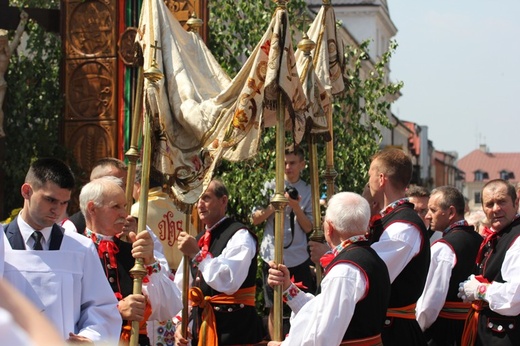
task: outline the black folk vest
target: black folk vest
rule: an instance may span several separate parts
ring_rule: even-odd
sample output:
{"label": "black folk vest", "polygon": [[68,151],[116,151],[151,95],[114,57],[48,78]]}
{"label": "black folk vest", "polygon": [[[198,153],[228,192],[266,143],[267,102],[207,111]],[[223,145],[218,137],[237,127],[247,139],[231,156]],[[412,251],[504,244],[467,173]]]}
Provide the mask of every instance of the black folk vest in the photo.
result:
{"label": "black folk vest", "polygon": [[358,242],[350,245],[337,255],[326,268],[327,273],[336,265],[340,263],[346,263],[354,265],[360,269],[364,274],[367,281],[368,291],[363,299],[357,302],[351,321],[342,340],[351,340],[360,339],[380,334],[382,330],[385,317],[390,296],[390,281],[386,265],[383,261],[371,247],[368,241],[366,242]]}
{"label": "black folk vest", "polygon": [[483,239],[475,230],[473,226],[457,226],[451,230],[442,238],[437,241],[447,244],[453,251],[456,257],[456,263],[452,271],[446,301],[455,302],[463,302],[457,296],[460,282],[464,281],[472,274],[476,274],[476,258]]}
{"label": "black folk vest", "polygon": [[426,227],[413,208],[413,204],[407,202],[397,206],[393,211],[386,215],[378,222],[373,227],[370,232],[370,239],[372,243],[378,241],[385,229],[395,222],[405,223],[413,225],[420,233],[422,240],[419,253],[414,257],[395,279],[392,284],[391,294],[389,308],[398,308],[407,306],[416,303],[423,291],[430,263],[430,245],[428,239]]}
{"label": "black folk vest", "polygon": [[[262,341],[263,334],[261,320],[257,314],[255,306],[242,306],[238,304],[217,304],[210,307],[214,309],[219,345],[253,344]],[[247,229],[246,226],[229,218],[227,218],[211,231],[211,238],[209,251],[213,257],[218,257],[222,252],[233,235],[240,229]],[[200,287],[205,296],[212,296],[223,293],[212,288],[205,282],[203,277],[196,266],[191,268],[194,279],[192,286]],[[256,287],[257,257],[258,249],[255,249],[255,255],[250,264],[247,276],[240,288]],[[194,318],[193,337],[192,344],[197,344],[202,314],[202,309],[194,306],[193,313]],[[197,241],[204,235],[205,231],[199,233],[196,237]],[[257,243],[257,238],[255,234],[248,230]]]}
{"label": "black folk vest", "polygon": [[[512,316],[505,316],[492,311],[487,307],[479,313],[478,338],[481,343],[487,345],[520,345],[520,315]],[[486,246],[487,253],[479,267],[479,273],[490,282],[496,281],[501,283],[505,282],[501,273],[502,266],[506,253],[517,238],[520,237],[520,218],[514,221],[499,233],[497,237]]]}

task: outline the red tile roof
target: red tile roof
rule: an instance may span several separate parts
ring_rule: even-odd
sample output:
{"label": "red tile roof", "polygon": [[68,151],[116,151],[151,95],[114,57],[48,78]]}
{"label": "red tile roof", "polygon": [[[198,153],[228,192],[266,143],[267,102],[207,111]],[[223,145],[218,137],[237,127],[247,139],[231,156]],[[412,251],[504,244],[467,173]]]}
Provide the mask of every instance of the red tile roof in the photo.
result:
{"label": "red tile roof", "polygon": [[512,182],[520,181],[520,153],[496,153],[486,152],[480,149],[476,149],[458,161],[458,166],[465,174],[466,182],[474,182],[475,176],[474,172],[479,170],[488,173],[489,179],[485,179],[485,181],[501,178],[500,173],[503,170],[514,173],[514,178],[509,179]]}

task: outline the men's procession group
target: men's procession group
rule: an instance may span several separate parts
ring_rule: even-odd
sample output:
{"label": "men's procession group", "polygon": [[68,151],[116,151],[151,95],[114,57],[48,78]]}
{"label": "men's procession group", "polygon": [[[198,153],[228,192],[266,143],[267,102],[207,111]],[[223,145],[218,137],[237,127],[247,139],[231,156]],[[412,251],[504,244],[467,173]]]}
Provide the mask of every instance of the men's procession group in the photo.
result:
{"label": "men's procession group", "polygon": [[[195,235],[180,231],[174,245],[164,241],[165,222],[171,202],[151,169],[147,229],[138,233],[136,217],[128,214],[125,193],[127,174],[124,163],[116,159],[103,159],[94,166],[88,183],[81,190],[79,197],[80,212],[64,218],[76,182],[72,171],[63,161],[51,158],[38,159],[31,164],[21,189],[24,205],[18,216],[0,229],[3,235],[0,240],[0,345],[56,345],[68,343],[127,344],[130,336],[132,321],[139,321],[139,345],[253,345],[266,342],[275,345],[520,345],[520,242],[515,241],[520,234],[517,191],[510,182],[498,179],[487,182],[482,191],[482,207],[489,225],[480,233],[465,220],[465,199],[459,190],[449,186],[437,187],[431,192],[425,217],[421,218],[406,194],[412,175],[412,162],[401,149],[387,149],[374,154],[368,171],[369,181],[362,195],[351,192],[337,192],[328,202],[322,222],[326,244],[306,241],[313,226],[311,202],[311,189],[299,176],[305,165],[303,152],[298,149],[285,154],[285,181],[288,203],[284,216],[284,263],[274,263],[274,207],[268,203],[252,211],[252,224],[266,223],[261,241],[247,226],[227,216],[228,190],[220,180],[213,179],[195,207],[205,230]],[[265,307],[273,308],[273,287],[280,286],[284,305],[284,341],[267,341],[272,327],[272,312],[264,322],[256,308],[257,264],[263,264]],[[189,258],[189,321],[182,321],[183,261]],[[142,281],[142,294],[133,293],[132,267],[136,258],[142,258],[147,273]],[[314,260],[322,265],[324,277],[316,288],[311,265]],[[137,173],[133,197],[139,199],[140,178]],[[443,235],[430,246],[430,230]],[[186,322],[187,332],[174,327]]]}

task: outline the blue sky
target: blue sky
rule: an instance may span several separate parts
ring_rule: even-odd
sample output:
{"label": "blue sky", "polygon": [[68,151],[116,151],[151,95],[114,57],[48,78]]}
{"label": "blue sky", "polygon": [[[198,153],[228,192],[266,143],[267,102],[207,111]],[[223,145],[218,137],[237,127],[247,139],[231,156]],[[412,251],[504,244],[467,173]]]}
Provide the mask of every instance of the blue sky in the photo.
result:
{"label": "blue sky", "polygon": [[459,159],[478,147],[480,143],[486,144],[491,152],[520,152],[520,0],[388,0],[390,15],[399,32],[394,38],[399,45],[391,61],[391,80],[404,82],[402,96],[392,107],[393,112],[401,119],[428,126],[429,138],[437,150],[458,152]]}

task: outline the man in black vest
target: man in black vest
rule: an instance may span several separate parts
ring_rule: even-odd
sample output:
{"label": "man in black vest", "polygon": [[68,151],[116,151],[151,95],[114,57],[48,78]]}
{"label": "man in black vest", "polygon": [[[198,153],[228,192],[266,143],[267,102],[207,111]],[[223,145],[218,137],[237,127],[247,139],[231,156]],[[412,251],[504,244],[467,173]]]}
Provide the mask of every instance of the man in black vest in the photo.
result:
{"label": "man in black vest", "polygon": [[520,236],[520,219],[517,213],[518,203],[515,187],[507,181],[500,179],[494,179],[485,184],[482,191],[482,202],[483,210],[491,226],[477,256],[478,274],[461,283],[460,296],[466,301],[472,301],[472,306],[464,327],[463,340],[463,345],[520,345],[520,241],[516,241]]}
{"label": "man in black vest", "polygon": [[301,291],[291,280],[288,268],[284,264],[277,265],[271,261],[268,282],[271,286],[282,285],[284,299],[296,315],[291,321],[291,327],[288,337],[283,342],[275,341],[268,342],[270,346],[283,345],[338,345],[345,341],[353,344],[362,340],[367,345],[381,345],[381,333],[390,295],[390,281],[386,265],[371,247],[365,236],[370,221],[370,208],[368,202],[360,195],[349,192],[335,194],[329,201],[323,225],[325,237],[329,245],[333,250],[333,258],[324,270],[326,274],[321,284],[321,293],[314,297]]}
{"label": "man in black vest", "polygon": [[[226,216],[228,192],[222,181],[213,179],[197,203],[197,209],[200,220],[207,228],[195,238],[182,231],[178,238],[178,248],[191,259],[191,278],[185,278],[192,282],[189,297],[195,306],[192,312],[192,345],[213,345],[218,338],[218,345],[230,345],[253,344],[261,341],[263,336],[261,321],[256,312],[255,301],[257,262],[257,237],[243,225]],[[176,343],[182,345],[188,344],[188,340],[182,337],[178,327],[176,334]],[[175,281],[181,287],[184,279],[182,271],[177,271]],[[178,267],[183,267],[184,258]],[[203,324],[203,316],[213,319],[205,319]]]}
{"label": "man in black vest", "polygon": [[370,234],[373,248],[386,264],[392,284],[390,300],[382,336],[384,345],[426,345],[426,340],[415,318],[415,305],[423,290],[428,270],[430,259],[430,250],[427,233],[424,223],[413,209],[413,205],[405,197],[405,191],[412,177],[412,163],[409,157],[401,150],[392,148],[376,153],[372,159],[369,171],[369,184],[370,194],[376,203],[385,207],[380,213],[381,219],[374,222]]}
{"label": "man in black vest", "polygon": [[432,230],[441,233],[442,237],[431,246],[431,261],[424,291],[417,303],[417,319],[430,344],[439,345],[461,345],[461,340],[464,323],[470,304],[462,302],[457,296],[460,283],[476,270],[475,262],[482,238],[464,218],[465,200],[461,192],[452,186],[443,186],[432,190],[428,205],[428,212],[426,216]]}

